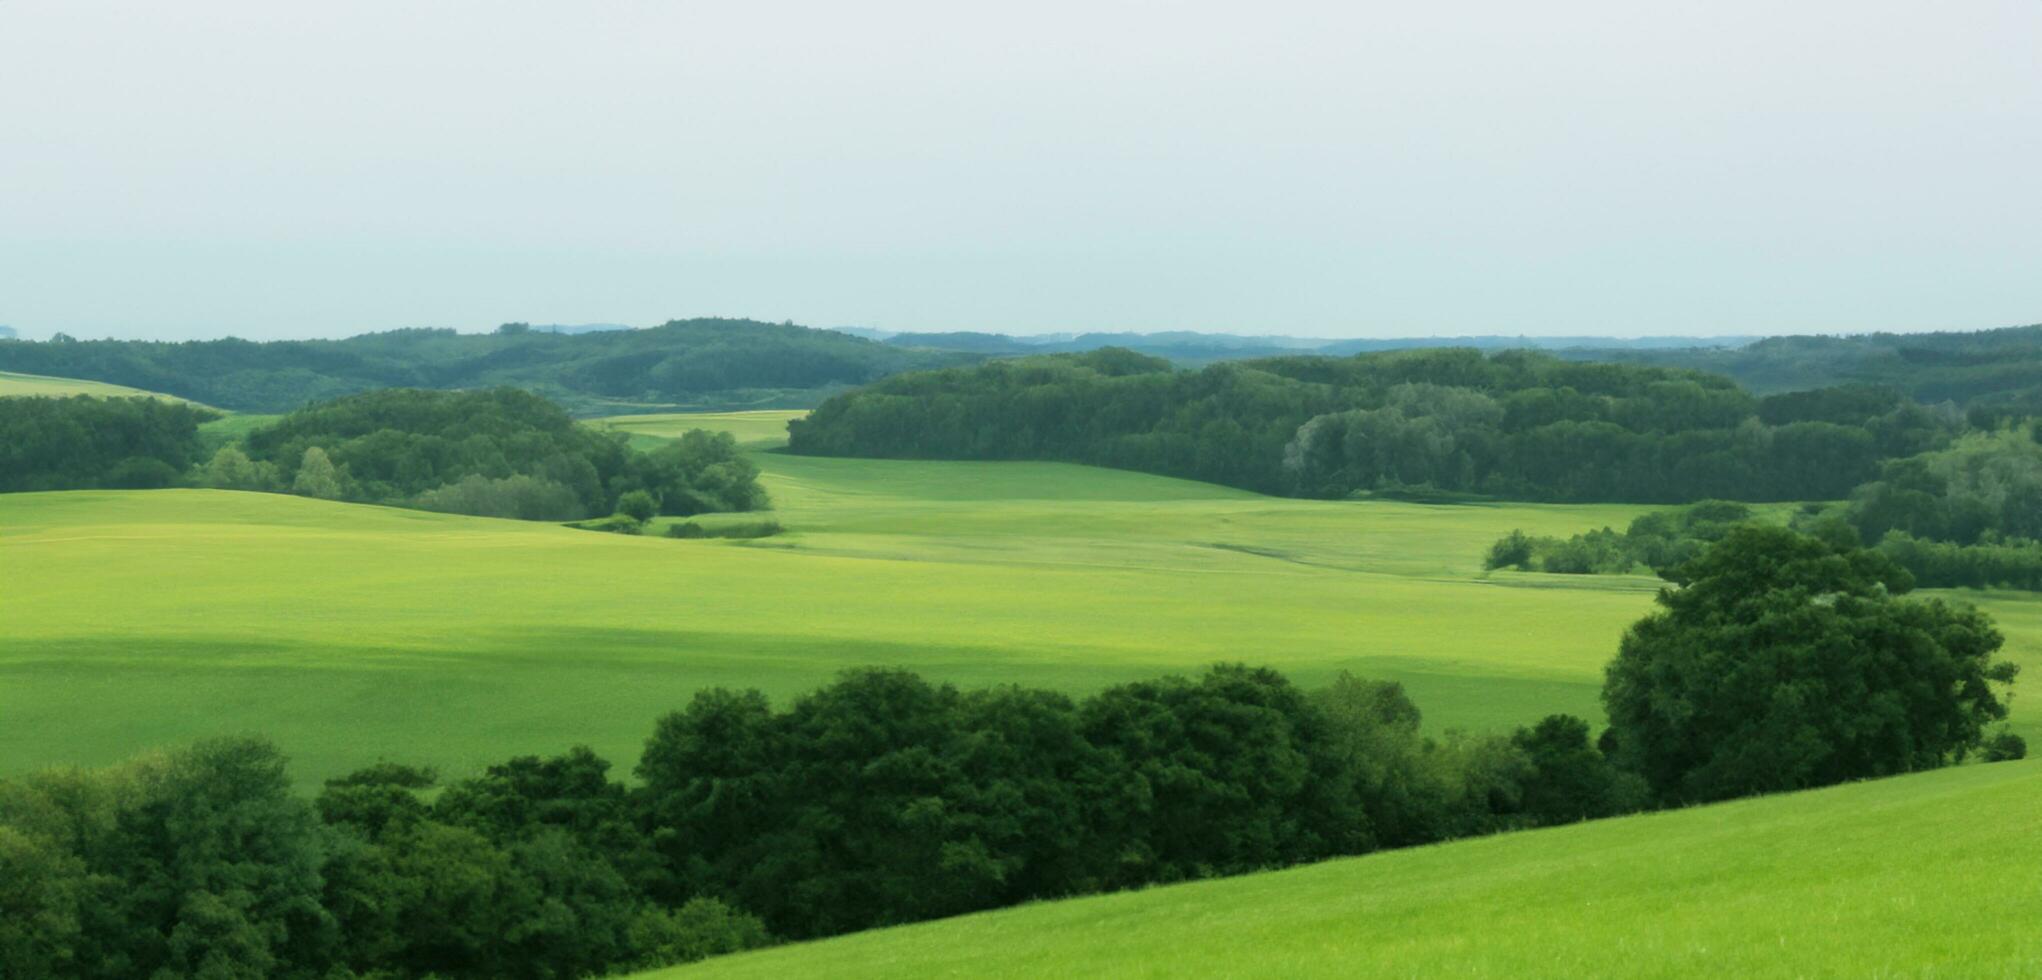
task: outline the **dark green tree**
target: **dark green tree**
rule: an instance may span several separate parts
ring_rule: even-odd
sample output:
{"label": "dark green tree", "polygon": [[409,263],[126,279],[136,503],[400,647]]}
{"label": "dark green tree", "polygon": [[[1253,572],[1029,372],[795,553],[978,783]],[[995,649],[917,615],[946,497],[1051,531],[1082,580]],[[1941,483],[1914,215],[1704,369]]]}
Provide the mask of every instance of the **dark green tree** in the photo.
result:
{"label": "dark green tree", "polygon": [[1988,724],[2007,715],[1994,684],[2012,681],[2016,665],[1992,659],[2003,640],[1984,614],[1964,604],[1899,598],[1913,584],[1906,572],[1875,552],[1836,549],[1820,540],[1780,528],[1745,526],[1667,576],[1681,586],[1660,591],[1659,610],[1631,627],[1608,671],[1603,695],[1618,756],[1668,802],[1694,802],[1806,787],[1936,767],[1961,758],[1979,745]]}
{"label": "dark green tree", "polygon": [[643,490],[634,490],[622,494],[619,498],[616,512],[642,524],[651,520],[659,512],[659,504],[652,494]]}
{"label": "dark green tree", "polygon": [[1533,771],[1522,781],[1519,806],[1530,822],[1539,825],[1553,825],[1616,815],[1643,808],[1649,795],[1641,778],[1616,767],[1590,742],[1588,722],[1569,715],[1550,715],[1531,728],[1518,729],[1511,742],[1528,757]]}

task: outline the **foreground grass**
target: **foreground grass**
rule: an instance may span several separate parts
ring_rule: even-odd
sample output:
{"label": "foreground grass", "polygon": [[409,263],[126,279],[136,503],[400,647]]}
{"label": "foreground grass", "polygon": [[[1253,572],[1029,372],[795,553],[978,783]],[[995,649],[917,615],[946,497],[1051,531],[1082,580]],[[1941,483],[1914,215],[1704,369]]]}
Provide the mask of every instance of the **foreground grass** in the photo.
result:
{"label": "foreground grass", "polygon": [[[1280,500],[1192,482],[1070,465],[825,459],[758,453],[785,534],[749,542],[626,537],[531,524],[214,490],[0,495],[0,772],[51,764],[112,762],[146,748],[231,731],[270,734],[295,757],[294,772],[308,783],[383,758],[431,763],[456,776],[511,755],[587,744],[628,768],[656,718],[709,685],[757,687],[780,699],[809,690],[849,665],[901,665],[968,686],[1018,683],[1079,692],[1228,659],[1273,665],[1312,685],[1343,669],[1406,682],[1432,729],[1518,726],[1558,710],[1597,718],[1600,676],[1623,628],[1649,608],[1654,579],[1481,572],[1484,549],[1513,527],[1544,535],[1624,522],[1644,508],[1619,506],[1456,506]],[[2042,656],[2042,602],[2017,594],[1986,600],[2032,677]],[[662,438],[698,422],[670,418],[635,423],[640,437]]]}
{"label": "foreground grass", "polygon": [[1954,769],[1822,790],[1371,855],[1274,873],[1037,905],[733,956],[642,978],[1183,976],[1270,977],[2031,977],[2042,975],[2042,883],[2042,761]]}

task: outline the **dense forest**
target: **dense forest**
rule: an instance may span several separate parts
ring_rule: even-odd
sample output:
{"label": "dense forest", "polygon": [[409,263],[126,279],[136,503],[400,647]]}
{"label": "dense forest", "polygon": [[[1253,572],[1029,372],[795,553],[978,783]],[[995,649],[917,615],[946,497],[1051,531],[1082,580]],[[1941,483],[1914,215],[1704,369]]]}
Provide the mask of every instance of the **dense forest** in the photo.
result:
{"label": "dense forest", "polygon": [[401,387],[444,389],[514,386],[542,393],[582,414],[679,408],[804,407],[832,390],[866,383],[890,374],[975,360],[976,356],[889,346],[831,331],[743,320],[698,319],[641,330],[613,330],[568,334],[508,323],[491,334],[462,334],[446,329],[406,329],[333,340],[251,342],[237,339],[183,342],[53,340],[47,343],[0,339],[0,370],[103,381],[172,394],[236,411],[268,413],[287,412],[314,401],[380,388]]}
{"label": "dense forest", "polygon": [[[1875,478],[1857,487],[1842,502],[1805,504],[1790,520],[1795,528],[1844,545],[1868,545],[1906,569],[1918,584],[1933,587],[2004,587],[2042,591],[2042,429],[2028,423],[1968,433],[1948,447],[1885,462]],[[1608,526],[1566,538],[1529,536],[1517,531],[1494,544],[1488,557],[1487,567],[1583,574],[1610,574],[1641,570],[1667,572],[1753,516],[1743,504],[1714,501],[1682,510],[1641,515],[1621,534]]]}
{"label": "dense forest", "polygon": [[141,489],[173,486],[201,455],[198,425],[217,418],[218,414],[189,405],[150,398],[104,398],[83,396],[66,398],[38,397],[0,398],[0,492],[104,488]]}
{"label": "dense forest", "polygon": [[277,490],[335,499],[398,504],[475,515],[563,521],[613,513],[624,496],[638,494],[652,512],[675,515],[759,509],[767,504],[754,465],[740,453],[730,435],[695,431],[647,453],[629,450],[622,435],[581,426],[560,407],[536,395],[512,387],[460,392],[390,389],[350,396],[303,408],[248,434],[242,445],[222,447],[200,474],[205,485],[234,489]]}
{"label": "dense forest", "polygon": [[769,943],[939,917],[1026,901],[1222,875],[1449,839],[1932,768],[1980,754],[1988,761],[2022,756],[2019,737],[1990,729],[2007,715],[2000,688],[2015,677],[1992,623],[1970,607],[1906,598],[1907,576],[1882,557],[1784,530],[1743,527],[1683,565],[1655,611],[1626,632],[1603,693],[1612,724],[1598,739],[1584,720],[1559,714],[1505,735],[1426,737],[1419,709],[1396,684],[1342,676],[1309,690],[1270,670],[1237,665],[1113,686],[1083,698],[1014,686],[964,691],[899,670],[862,669],[780,707],[756,691],[706,690],[655,724],[629,786],[590,750],[515,758],[444,786],[433,771],[386,761],[333,780],[311,801],[292,794],[280,751],[258,738],[222,739],[96,771],[57,769],[0,782],[0,971],[32,977],[562,978],[662,965]]}
{"label": "dense forest", "polygon": [[1527,351],[1417,350],[1335,358],[1307,356],[1224,363],[1191,372],[1127,350],[1107,349],[900,375],[831,399],[790,428],[792,452],[875,457],[1068,460],[1200,479],[1272,493],[1328,498],[1367,493],[1473,494],[1532,500],[1674,502],[1721,498],[1757,501],[1837,498],[1877,473],[1881,462],[1944,446],[1965,424],[1954,411],[1925,408],[1888,389],[1858,386],[1757,399],[1724,377],[1668,368],[1571,362]]}
{"label": "dense forest", "polygon": [[1889,386],[1922,403],[1952,402],[1962,407],[2011,408],[2023,415],[2042,415],[2042,324],[1980,331],[1906,334],[1877,333],[1845,336],[1793,336],[1769,338],[1738,347],[1640,350],[1591,345],[1561,353],[1572,359],[1638,363],[1702,370],[1726,375],[1749,390],[1764,394],[1848,384]]}

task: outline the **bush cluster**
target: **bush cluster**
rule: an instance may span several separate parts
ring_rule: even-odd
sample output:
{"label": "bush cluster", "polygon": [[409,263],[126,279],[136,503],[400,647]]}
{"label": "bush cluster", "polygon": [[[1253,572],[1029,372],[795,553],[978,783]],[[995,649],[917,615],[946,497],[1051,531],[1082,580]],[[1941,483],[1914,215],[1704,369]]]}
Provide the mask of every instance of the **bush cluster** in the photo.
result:
{"label": "bush cluster", "polygon": [[1641,569],[1662,572],[1690,560],[1727,535],[1732,528],[1753,518],[1752,510],[1744,504],[1726,501],[1703,501],[1682,509],[1654,512],[1637,517],[1621,535],[1607,527],[1565,538],[1528,535],[1518,529],[1493,544],[1485,560],[1486,569],[1511,568],[1569,574],[1622,574]]}

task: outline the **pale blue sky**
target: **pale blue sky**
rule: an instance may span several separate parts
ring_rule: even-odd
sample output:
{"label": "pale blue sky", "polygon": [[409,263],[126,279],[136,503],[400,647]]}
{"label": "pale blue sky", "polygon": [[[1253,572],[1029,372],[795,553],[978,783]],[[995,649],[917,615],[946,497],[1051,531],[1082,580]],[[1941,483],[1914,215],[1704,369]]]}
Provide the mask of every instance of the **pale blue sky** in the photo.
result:
{"label": "pale blue sky", "polygon": [[0,320],[34,336],[330,336],[412,324],[481,329],[502,321],[654,323],[674,316],[727,315],[913,330],[1195,330],[1352,337],[1492,333],[1650,335],[1982,328],[2042,319],[2042,2],[1271,3],[840,2],[0,0]]}

